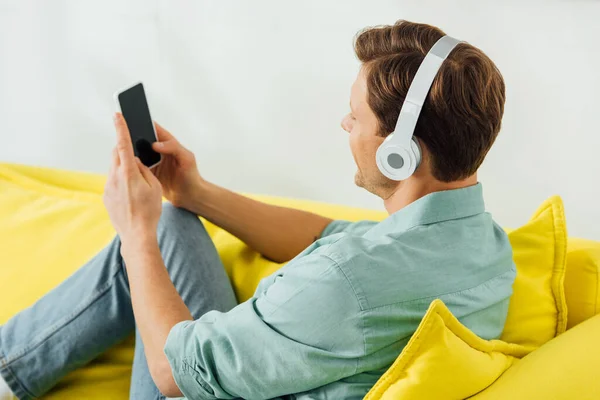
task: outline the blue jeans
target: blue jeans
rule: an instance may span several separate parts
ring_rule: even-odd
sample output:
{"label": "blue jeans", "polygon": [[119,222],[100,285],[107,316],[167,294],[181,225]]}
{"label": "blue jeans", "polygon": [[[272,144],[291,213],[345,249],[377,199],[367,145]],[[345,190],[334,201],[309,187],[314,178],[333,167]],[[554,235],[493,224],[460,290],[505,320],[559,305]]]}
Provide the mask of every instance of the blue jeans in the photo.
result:
{"label": "blue jeans", "polygon": [[[136,329],[135,347],[129,399],[165,399],[152,380],[148,367],[141,338],[135,324],[127,274],[120,252],[120,241],[118,235],[102,250],[67,279],[31,306],[16,315],[0,328],[0,373],[18,399],[33,399],[47,392],[66,374],[86,364],[111,347],[127,338]],[[158,228],[158,241],[161,253],[172,282],[195,319],[211,310],[228,311],[238,304],[232,287],[212,241],[198,217],[189,211],[165,203]]]}

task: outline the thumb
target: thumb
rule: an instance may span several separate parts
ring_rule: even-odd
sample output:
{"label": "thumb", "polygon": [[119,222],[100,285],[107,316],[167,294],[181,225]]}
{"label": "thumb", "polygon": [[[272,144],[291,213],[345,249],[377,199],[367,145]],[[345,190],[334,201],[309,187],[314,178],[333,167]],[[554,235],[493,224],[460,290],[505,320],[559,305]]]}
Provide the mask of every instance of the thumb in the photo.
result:
{"label": "thumb", "polygon": [[152,148],[157,152],[162,154],[173,155],[177,156],[181,150],[181,145],[174,139],[170,139],[160,142],[156,142],[152,143]]}

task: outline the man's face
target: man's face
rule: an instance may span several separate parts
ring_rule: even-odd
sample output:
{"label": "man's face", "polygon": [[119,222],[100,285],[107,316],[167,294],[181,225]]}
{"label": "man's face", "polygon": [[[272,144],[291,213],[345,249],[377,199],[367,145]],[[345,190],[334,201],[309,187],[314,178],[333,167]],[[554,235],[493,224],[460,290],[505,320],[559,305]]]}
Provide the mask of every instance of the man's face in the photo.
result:
{"label": "man's face", "polygon": [[387,179],[378,169],[376,162],[376,151],[385,138],[377,135],[379,129],[377,119],[367,102],[367,86],[363,68],[362,67],[351,89],[350,104],[351,111],[342,119],[341,126],[349,135],[350,148],[358,168],[355,177],[356,185],[364,188],[370,192],[383,198],[396,186],[397,182]]}

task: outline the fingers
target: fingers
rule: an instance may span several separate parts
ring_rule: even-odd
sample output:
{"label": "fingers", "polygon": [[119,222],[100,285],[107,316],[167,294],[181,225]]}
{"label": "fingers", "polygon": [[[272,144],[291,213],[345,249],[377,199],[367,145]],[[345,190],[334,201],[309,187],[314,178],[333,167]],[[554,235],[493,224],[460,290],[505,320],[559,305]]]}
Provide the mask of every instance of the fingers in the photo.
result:
{"label": "fingers", "polygon": [[123,116],[119,113],[115,113],[114,120],[117,136],[117,149],[121,167],[123,168],[126,174],[132,174],[139,170],[136,166],[136,163],[134,157],[134,153],[128,128]]}
{"label": "fingers", "polygon": [[112,151],[111,157],[111,161],[109,171],[109,176],[110,176],[114,175],[120,163],[118,152],[116,147],[114,147]]}
{"label": "fingers", "polygon": [[112,163],[115,168],[118,168],[121,164],[121,159],[119,156],[119,151],[115,146],[113,149],[113,156],[112,154],[113,159]]}
{"label": "fingers", "polygon": [[121,166],[120,165],[120,159],[118,151],[116,147],[114,147],[112,151],[112,162],[115,167]]}
{"label": "fingers", "polygon": [[174,139],[164,141],[160,142],[154,142],[151,147],[157,152],[163,154],[169,154],[177,156],[181,152],[182,146]]}
{"label": "fingers", "polygon": [[138,157],[135,157],[135,161],[139,170],[141,173],[143,177],[148,183],[150,186],[154,186],[156,183],[157,178],[154,175],[148,167],[144,165]]}
{"label": "fingers", "polygon": [[169,132],[161,126],[156,122],[154,122],[155,127],[158,139],[161,142],[173,139],[175,139],[175,137]]}
{"label": "fingers", "polygon": [[185,149],[173,135],[156,122],[154,122],[156,128],[157,136],[159,141],[152,144],[152,148],[157,152],[163,154],[168,154],[173,155],[177,157],[181,157]]}

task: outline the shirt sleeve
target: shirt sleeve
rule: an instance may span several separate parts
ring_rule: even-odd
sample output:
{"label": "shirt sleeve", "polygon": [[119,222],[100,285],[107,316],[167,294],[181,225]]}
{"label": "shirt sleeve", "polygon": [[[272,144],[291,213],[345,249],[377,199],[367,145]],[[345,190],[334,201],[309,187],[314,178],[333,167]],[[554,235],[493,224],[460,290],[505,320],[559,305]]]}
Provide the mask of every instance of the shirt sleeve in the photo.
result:
{"label": "shirt sleeve", "polygon": [[225,313],[216,310],[210,311],[197,320],[180,322],[171,329],[164,347],[176,383],[184,395],[191,399],[265,399],[313,389],[357,373],[358,360],[365,354],[360,308],[352,287],[335,261],[327,256],[311,254],[291,261],[286,267],[286,271],[277,274],[273,283],[262,292]]}
{"label": "shirt sleeve", "polygon": [[378,223],[375,221],[366,220],[355,222],[344,220],[335,220],[330,222],[321,233],[320,238],[322,238],[334,234],[343,232],[346,233],[359,236],[362,235]]}

